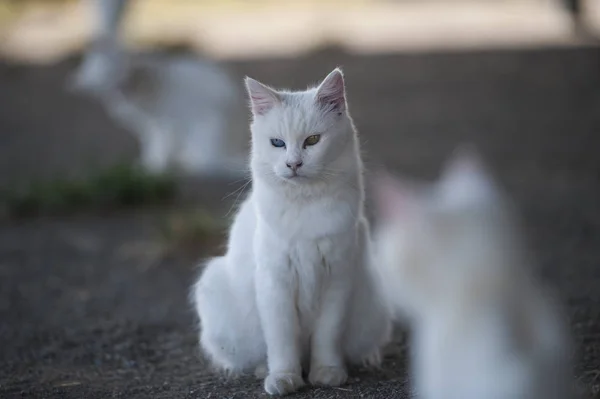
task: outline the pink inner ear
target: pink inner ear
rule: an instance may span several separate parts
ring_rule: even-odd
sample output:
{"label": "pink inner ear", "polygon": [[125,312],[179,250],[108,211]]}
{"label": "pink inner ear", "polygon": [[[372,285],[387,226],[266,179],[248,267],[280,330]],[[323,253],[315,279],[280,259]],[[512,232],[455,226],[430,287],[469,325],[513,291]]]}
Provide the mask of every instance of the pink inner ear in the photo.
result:
{"label": "pink inner ear", "polygon": [[255,94],[250,96],[252,108],[253,113],[259,115],[263,115],[267,113],[271,109],[274,107],[275,103],[274,99],[271,96]]}
{"label": "pink inner ear", "polygon": [[251,103],[252,112],[256,115],[264,115],[276,105],[279,101],[278,94],[268,87],[255,80],[250,78],[246,78],[246,84]]}
{"label": "pink inner ear", "polygon": [[336,69],[328,75],[319,87],[317,93],[317,100],[326,111],[327,112],[335,110],[338,111],[344,111],[346,103],[345,98],[345,90],[342,72]]}

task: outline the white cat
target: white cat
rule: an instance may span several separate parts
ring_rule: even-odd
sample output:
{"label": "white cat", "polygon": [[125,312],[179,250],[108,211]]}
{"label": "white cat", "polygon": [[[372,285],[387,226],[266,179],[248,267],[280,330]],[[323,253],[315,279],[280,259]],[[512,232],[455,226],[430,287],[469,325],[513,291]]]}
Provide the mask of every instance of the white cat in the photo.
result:
{"label": "white cat", "polygon": [[380,298],[375,276],[370,270],[369,235],[367,222],[363,214],[363,167],[359,153],[358,137],[347,109],[342,71],[336,69],[317,87],[299,92],[276,91],[250,78],[245,79],[253,113],[251,162],[253,191],[241,206],[231,229],[226,255],[209,261],[193,292],[201,325],[200,344],[217,367],[233,372],[269,366],[263,388],[270,394],[284,394],[295,391],[304,384],[302,372],[308,370],[311,384],[338,386],[347,380],[346,362],[378,363],[382,345],[387,342],[390,332],[390,320],[387,308]]}
{"label": "white cat", "polygon": [[511,206],[484,170],[474,150],[461,149],[454,158],[439,181],[427,190],[419,191],[388,176],[380,178],[376,184],[381,224],[376,233],[378,263],[389,297],[396,307],[407,315],[412,328],[413,346],[412,365],[417,393],[426,399],[562,399],[570,395],[570,359],[568,334],[557,309],[539,282],[534,279],[527,253],[522,246]]}
{"label": "white cat", "polygon": [[94,41],[86,53],[82,63],[69,85],[72,90],[90,94],[99,100],[114,120],[137,136],[141,146],[141,164],[150,172],[161,172],[173,167],[187,174],[239,176],[246,173],[248,141],[244,133],[247,129],[247,114],[242,94],[227,73],[219,66],[208,60],[189,55],[161,53],[134,53],[123,48],[119,39],[118,28],[126,8],[125,0],[92,0],[96,14],[99,18],[97,31]]}

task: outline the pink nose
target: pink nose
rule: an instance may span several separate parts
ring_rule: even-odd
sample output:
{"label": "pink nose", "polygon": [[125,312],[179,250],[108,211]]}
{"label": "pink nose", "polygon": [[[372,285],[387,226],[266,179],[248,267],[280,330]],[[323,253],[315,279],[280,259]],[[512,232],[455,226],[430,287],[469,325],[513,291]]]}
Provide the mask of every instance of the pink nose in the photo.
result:
{"label": "pink nose", "polygon": [[286,163],[287,167],[291,169],[295,172],[303,165],[303,162],[297,162],[295,163]]}

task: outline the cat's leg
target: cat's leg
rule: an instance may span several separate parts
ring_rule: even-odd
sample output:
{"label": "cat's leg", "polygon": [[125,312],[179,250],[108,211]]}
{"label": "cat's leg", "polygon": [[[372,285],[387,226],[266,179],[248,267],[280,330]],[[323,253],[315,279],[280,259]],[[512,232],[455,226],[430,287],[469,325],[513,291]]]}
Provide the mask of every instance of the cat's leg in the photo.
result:
{"label": "cat's leg", "polygon": [[372,366],[378,366],[381,361],[381,352],[384,346],[390,341],[392,330],[391,314],[380,290],[378,290],[373,278],[369,274],[367,270],[363,270],[355,274],[354,290],[349,311],[349,315],[344,343],[344,350],[347,358],[351,363]]}
{"label": "cat's leg", "polygon": [[347,373],[341,339],[344,332],[347,306],[352,286],[351,281],[348,275],[332,274],[329,284],[321,299],[321,311],[315,324],[311,342],[311,355],[309,379],[310,383],[314,385],[337,386],[344,384],[347,379]]}
{"label": "cat's leg", "polygon": [[157,124],[147,124],[146,130],[140,132],[139,137],[141,146],[140,161],[144,169],[152,173],[161,173],[167,171],[172,161],[173,138],[171,133]]}
{"label": "cat's leg", "polygon": [[351,363],[370,366],[378,366],[381,361],[381,352],[384,346],[390,341],[392,332],[391,312],[383,293],[381,281],[373,268],[374,259],[371,252],[368,222],[364,220],[360,223],[361,245],[364,253],[356,259],[362,259],[362,264],[358,264],[353,275],[353,290],[349,308],[349,314],[344,342],[344,350],[346,357]]}
{"label": "cat's leg", "polygon": [[110,116],[117,121],[123,127],[135,135],[139,142],[140,154],[140,164],[146,170],[152,173],[158,173],[165,172],[171,166],[172,158],[172,154],[175,147],[175,130],[173,126],[167,123],[161,123],[151,115],[141,109],[135,102],[128,99],[123,93],[116,91],[107,96],[103,101]]}
{"label": "cat's leg", "polygon": [[266,350],[254,299],[252,295],[247,298],[239,298],[240,290],[234,290],[226,269],[227,257],[217,257],[209,261],[204,271],[194,287],[194,303],[199,316],[201,325],[200,342],[202,349],[216,367],[232,374],[250,371],[266,361]]}
{"label": "cat's leg", "polygon": [[226,129],[227,116],[219,109],[215,109],[214,105],[206,105],[207,109],[200,110],[198,115],[189,126],[182,126],[180,133],[180,141],[177,153],[177,162],[183,170],[192,175],[201,175],[237,178],[247,166],[240,164],[235,165],[231,163],[227,149],[230,144]]}
{"label": "cat's leg", "polygon": [[193,175],[204,175],[225,178],[238,179],[248,174],[247,157],[243,156],[233,157],[229,148],[232,144],[232,133],[237,135],[241,132],[231,132],[227,130],[227,121],[228,115],[223,114],[223,110],[209,108],[200,113],[190,126],[182,126],[180,133],[180,142],[177,151],[177,162],[184,171]]}
{"label": "cat's leg", "polygon": [[256,294],[261,323],[267,345],[267,356],[268,374],[264,383],[264,390],[271,395],[284,395],[295,391],[305,384],[302,377],[300,330],[294,295],[294,274],[289,265],[289,257],[281,251],[277,250],[278,246],[258,242],[256,254],[258,263],[256,273]]}

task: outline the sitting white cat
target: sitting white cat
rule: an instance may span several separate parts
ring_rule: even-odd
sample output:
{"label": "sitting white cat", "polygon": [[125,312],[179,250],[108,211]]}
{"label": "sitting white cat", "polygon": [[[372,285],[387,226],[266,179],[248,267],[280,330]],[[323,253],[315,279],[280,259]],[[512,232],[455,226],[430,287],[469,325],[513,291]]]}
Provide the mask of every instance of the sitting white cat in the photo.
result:
{"label": "sitting white cat", "polygon": [[378,263],[387,293],[395,306],[406,314],[411,325],[413,344],[412,366],[417,394],[426,399],[562,399],[570,397],[571,372],[568,334],[556,306],[540,283],[533,278],[529,257],[521,242],[511,206],[484,170],[477,154],[472,150],[463,150],[456,155],[439,181],[427,190],[419,191],[388,176],[380,178],[376,185],[381,225],[376,234]]}
{"label": "sitting white cat", "polygon": [[347,380],[347,362],[377,363],[380,359],[380,349],[388,340],[391,326],[388,308],[380,299],[376,276],[371,271],[368,224],[363,214],[364,191],[358,137],[347,108],[342,71],[335,69],[318,87],[298,92],[276,91],[250,78],[245,79],[253,114],[251,163],[253,190],[241,206],[230,231],[227,254],[209,261],[193,292],[201,327],[200,341],[202,348],[216,366],[231,372],[241,372],[267,366],[268,372],[263,386],[269,394],[284,394],[295,391],[304,384],[302,372],[308,370],[311,384],[338,386]]}

